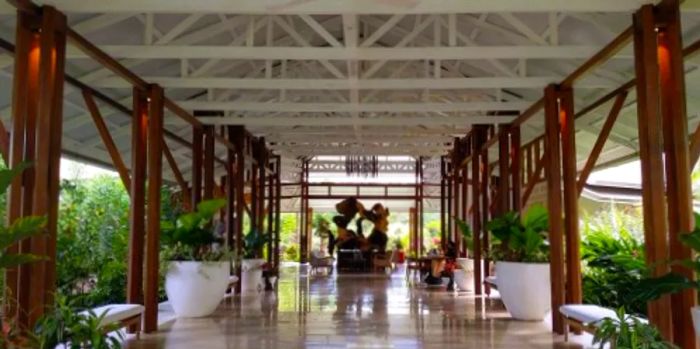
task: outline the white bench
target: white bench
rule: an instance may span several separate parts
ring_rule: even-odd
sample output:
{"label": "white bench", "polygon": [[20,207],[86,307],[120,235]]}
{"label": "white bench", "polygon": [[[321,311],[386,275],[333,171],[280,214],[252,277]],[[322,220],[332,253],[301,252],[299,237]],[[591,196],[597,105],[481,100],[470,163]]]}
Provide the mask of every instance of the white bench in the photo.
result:
{"label": "white bench", "polygon": [[[569,327],[571,326],[590,333],[595,333],[601,321],[607,318],[618,319],[617,314],[614,310],[596,305],[586,304],[569,304],[560,306],[559,311],[564,317],[565,325],[564,331],[565,341],[568,341]],[[646,323],[647,319],[638,318],[634,318]]]}
{"label": "white bench", "polygon": [[[132,325],[137,325],[136,338],[139,339],[142,325],[142,316],[145,309],[143,305],[135,304],[110,304],[91,309],[92,312],[97,316],[105,315],[101,320],[100,325],[105,326],[114,324],[118,324],[121,329]],[[84,311],[80,313],[87,315],[89,311]]]}

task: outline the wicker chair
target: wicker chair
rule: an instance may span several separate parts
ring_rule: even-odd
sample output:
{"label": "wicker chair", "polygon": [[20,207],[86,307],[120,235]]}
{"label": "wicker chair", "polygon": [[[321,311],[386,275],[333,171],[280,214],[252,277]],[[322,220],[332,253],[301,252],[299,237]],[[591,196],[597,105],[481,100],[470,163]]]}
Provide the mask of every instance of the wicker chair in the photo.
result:
{"label": "wicker chair", "polygon": [[319,269],[326,269],[330,275],[331,272],[332,274],[334,258],[330,256],[323,256],[320,251],[311,251],[311,257],[309,262],[311,267],[311,275],[315,274]]}

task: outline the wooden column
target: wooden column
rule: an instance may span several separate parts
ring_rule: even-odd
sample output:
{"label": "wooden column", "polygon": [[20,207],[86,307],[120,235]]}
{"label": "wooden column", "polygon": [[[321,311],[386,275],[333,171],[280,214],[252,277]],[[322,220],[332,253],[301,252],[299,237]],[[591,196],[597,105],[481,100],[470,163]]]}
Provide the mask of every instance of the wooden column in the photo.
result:
{"label": "wooden column", "polygon": [[[131,149],[142,149],[142,151],[131,151],[131,171],[129,225],[129,252],[127,282],[127,303],[134,304],[143,304],[143,271],[145,228],[146,202],[146,190],[145,186],[146,178],[147,141],[148,123],[148,105],[146,92],[133,87],[133,104]],[[139,330],[134,326],[133,331]]]}
{"label": "wooden column", "polygon": [[[461,220],[466,222],[468,218],[468,209],[469,211],[468,202],[468,169],[465,167],[461,167],[460,171],[461,175],[461,204],[460,202],[461,210],[459,216]],[[455,241],[458,241],[458,256],[465,257],[467,248],[463,240],[462,234],[460,229],[456,229],[457,234],[455,237]],[[469,147],[468,139],[464,138],[463,142],[460,142],[460,146],[463,155],[460,161],[460,165],[468,152],[466,147]]]}
{"label": "wooden column", "polygon": [[[225,168],[226,172],[225,182],[221,184],[225,189],[226,200],[225,217],[226,245],[231,251],[235,250],[235,218],[235,205],[236,195],[235,191],[236,185],[235,186],[236,177],[235,179],[236,170],[235,151],[228,148]],[[225,133],[227,134],[227,139],[233,144],[235,145],[228,128]]]}
{"label": "wooden column", "polygon": [[[661,114],[665,151],[667,193],[669,232],[668,236],[670,256],[672,260],[684,260],[693,258],[693,252],[680,242],[679,233],[692,231],[695,226],[695,222],[693,210],[691,177],[692,167],[689,160],[689,152],[686,105],[685,76],[683,62],[683,48],[679,0],[666,0],[657,5],[658,45],[658,56],[661,91]],[[692,289],[671,296],[673,312],[673,342],[683,348],[696,348],[696,338],[689,309],[697,305],[697,293]],[[696,276],[692,269],[682,265],[671,265],[672,271],[694,280]]]}
{"label": "wooden column", "polygon": [[454,197],[453,192],[453,184],[454,168],[452,160],[447,161],[446,157],[446,171],[448,175],[445,179],[446,191],[446,218],[447,219],[445,236],[452,236],[453,226],[453,219],[454,215],[453,210],[454,205],[453,204]]}
{"label": "wooden column", "polygon": [[481,184],[482,178],[480,171],[481,157],[481,148],[485,139],[485,128],[477,125],[473,127],[471,139],[471,157],[472,207],[472,225],[474,244],[473,258],[475,267],[474,270],[474,286],[475,294],[482,295],[482,277],[481,261],[483,257],[482,250],[482,224],[481,205],[482,201],[481,198],[482,188]]}
{"label": "wooden column", "polygon": [[[266,168],[268,159],[266,145],[264,138],[260,138],[258,145],[258,173],[257,190],[258,194],[257,207],[257,217],[258,221],[257,225],[260,233],[265,235],[265,211],[266,191],[265,191],[267,180]],[[259,252],[262,257],[262,250]]]}
{"label": "wooden column", "polygon": [[148,143],[147,150],[148,154],[147,172],[148,170],[147,227],[145,255],[144,312],[143,324],[145,333],[157,331],[158,327],[158,297],[159,275],[158,271],[159,263],[160,212],[161,203],[162,169],[163,119],[164,107],[163,89],[157,85],[150,85],[148,94],[149,98],[148,131]]}
{"label": "wooden column", "polygon": [[202,197],[202,184],[203,150],[204,136],[203,131],[200,127],[193,126],[192,153],[192,167],[191,171],[192,175],[191,188],[191,204],[192,210],[195,210]]}
{"label": "wooden column", "polygon": [[280,259],[281,216],[281,202],[282,196],[281,175],[282,167],[281,156],[277,155],[276,158],[276,166],[275,189],[275,229],[274,252],[274,261],[275,269],[279,271]]}
{"label": "wooden column", "polygon": [[510,126],[509,130],[510,140],[510,167],[511,199],[511,210],[519,212],[522,210],[521,196],[522,178],[523,178],[522,173],[523,168],[521,160],[522,156],[520,130],[520,126]]}
{"label": "wooden column", "polygon": [[252,147],[254,160],[255,162],[251,164],[250,177],[251,192],[250,215],[250,227],[262,235],[261,227],[259,225],[259,201],[260,197],[259,192],[259,164],[260,160],[259,151],[259,144],[257,140],[253,140]]}
{"label": "wooden column", "polygon": [[[482,229],[481,246],[482,253],[481,264],[483,279],[489,277],[490,273],[490,260],[489,256],[490,246],[490,233],[485,228],[491,217],[490,211],[491,205],[490,203],[491,199],[489,162],[488,149],[484,150],[480,150],[479,163],[479,168],[481,179],[479,183],[481,186],[481,195],[480,197],[482,201],[481,206],[481,224]],[[485,125],[480,126],[482,134],[482,144],[488,141],[490,129],[490,127]],[[484,286],[488,292],[490,286],[488,284]]]}
{"label": "wooden column", "polygon": [[308,217],[307,213],[308,207],[308,172],[309,168],[307,159],[302,160],[301,185],[301,208],[300,212],[301,216],[300,223],[300,261],[303,265],[308,262],[308,223],[307,221]]}
{"label": "wooden column", "polygon": [[[235,273],[241,281],[241,266],[243,255],[243,237],[244,233],[243,218],[245,214],[245,193],[244,189],[245,183],[245,152],[246,136],[243,126],[228,126],[228,132],[229,138],[233,143],[235,147],[235,169],[233,185],[234,185],[235,205],[235,218],[234,225],[235,247]],[[240,282],[236,284],[236,292],[239,293],[241,292]]]}
{"label": "wooden column", "polygon": [[[544,108],[545,112],[545,172],[547,180],[548,200],[547,200],[550,219],[549,241],[550,245],[550,268],[552,309],[558,309],[565,301],[565,288],[563,239],[562,202],[560,142],[558,95],[556,86],[550,84],[545,90]],[[563,334],[564,328],[563,320],[558,311],[552,311],[552,323],[554,332]]]}
{"label": "wooden column", "polygon": [[214,196],[214,189],[215,185],[214,172],[215,142],[215,130],[213,126],[207,125],[209,126],[204,126],[204,140],[203,165],[203,200],[211,200]]}
{"label": "wooden column", "polygon": [[575,123],[573,90],[569,87],[561,87],[558,92],[559,98],[559,119],[561,139],[562,169],[563,184],[564,225],[566,248],[566,304],[578,304],[582,302],[582,285],[578,207],[577,170],[575,135]]}
{"label": "wooden column", "polygon": [[424,239],[424,198],[423,200],[424,192],[424,188],[423,177],[424,173],[423,168],[423,158],[419,156],[418,161],[418,169],[419,175],[418,179],[419,183],[419,197],[417,215],[419,239],[419,252],[422,256],[425,252]]}
{"label": "wooden column", "polygon": [[446,181],[446,164],[445,157],[441,155],[440,162],[440,221],[440,232],[441,246],[444,251],[446,246],[447,239],[449,235],[446,232]]}
{"label": "wooden column", "polygon": [[20,252],[46,256],[48,260],[23,265],[17,270],[10,270],[7,274],[7,284],[13,297],[17,298],[17,308],[10,307],[9,312],[16,317],[18,325],[25,328],[31,327],[47,308],[53,306],[53,296],[56,285],[56,243],[62,126],[63,95],[66,31],[66,17],[52,7],[44,6],[39,14],[17,11],[15,66],[13,85],[12,136],[9,162],[13,168],[23,162],[31,162],[33,166],[12,182],[8,199],[8,217],[11,222],[23,216],[38,215],[47,217],[46,234],[22,241],[19,246],[11,248],[9,253]]}
{"label": "wooden column", "polygon": [[267,193],[268,191],[267,200],[268,204],[267,205],[267,232],[269,239],[267,246],[267,258],[268,262],[272,264],[274,259],[273,256],[273,250],[275,238],[274,233],[274,226],[273,222],[274,218],[274,212],[275,198],[274,191],[275,183],[274,185],[275,176],[271,173],[269,173],[267,181]]}
{"label": "wooden column", "polygon": [[509,164],[510,156],[510,139],[507,125],[500,125],[498,135],[498,152],[499,156],[498,161],[499,173],[497,186],[497,203],[496,203],[498,215],[502,215],[509,211],[510,207],[510,162]]}

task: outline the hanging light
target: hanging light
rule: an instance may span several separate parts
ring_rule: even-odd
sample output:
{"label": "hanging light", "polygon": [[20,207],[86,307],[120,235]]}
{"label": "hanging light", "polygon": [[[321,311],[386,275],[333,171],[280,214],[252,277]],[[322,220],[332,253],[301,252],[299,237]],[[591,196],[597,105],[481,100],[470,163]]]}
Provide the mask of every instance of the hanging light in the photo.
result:
{"label": "hanging light", "polygon": [[378,156],[345,156],[345,166],[346,174],[349,176],[378,177]]}

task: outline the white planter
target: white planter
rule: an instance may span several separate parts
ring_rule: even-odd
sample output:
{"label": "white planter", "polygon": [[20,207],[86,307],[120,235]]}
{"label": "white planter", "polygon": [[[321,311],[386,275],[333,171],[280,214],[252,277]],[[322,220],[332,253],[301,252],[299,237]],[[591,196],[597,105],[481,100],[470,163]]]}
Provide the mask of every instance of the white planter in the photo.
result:
{"label": "white planter", "polygon": [[691,308],[691,313],[693,321],[694,328],[696,333],[696,336],[700,337],[700,306],[696,306]]}
{"label": "white planter", "polygon": [[262,266],[266,261],[263,259],[244,259],[242,262],[242,266],[241,289],[242,292],[257,291],[263,286],[262,277]]}
{"label": "white planter", "polygon": [[513,318],[521,320],[536,320],[541,321],[551,308],[550,269],[549,264],[543,263],[525,263],[503,262],[498,261],[496,265],[497,288],[501,296],[502,301]]}
{"label": "white planter", "polygon": [[[456,261],[460,268],[455,270],[455,281],[457,284],[459,289],[463,291],[473,292],[474,286],[474,260],[469,258],[457,258]],[[457,273],[461,270],[461,273]],[[460,274],[460,276],[457,275]]]}
{"label": "white planter", "polygon": [[215,262],[176,261],[170,264],[166,277],[165,286],[168,299],[177,317],[203,317],[213,313],[223,298],[228,284],[230,266],[228,261]]}

